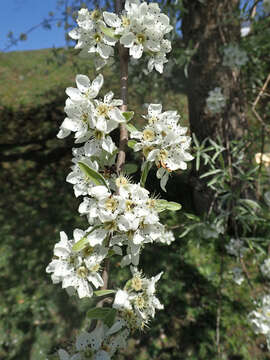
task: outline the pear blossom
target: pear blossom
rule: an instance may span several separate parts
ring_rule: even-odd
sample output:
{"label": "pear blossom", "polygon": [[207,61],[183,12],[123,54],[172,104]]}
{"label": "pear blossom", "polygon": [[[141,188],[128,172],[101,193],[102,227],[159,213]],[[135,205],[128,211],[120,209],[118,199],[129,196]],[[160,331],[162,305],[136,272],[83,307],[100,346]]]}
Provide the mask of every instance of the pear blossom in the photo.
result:
{"label": "pear blossom", "polygon": [[163,309],[163,306],[155,295],[156,289],[156,282],[160,279],[162,272],[155,276],[149,279],[144,276],[136,267],[131,267],[131,269],[133,276],[126,284],[123,290],[119,289],[116,294],[113,305],[114,308],[118,310],[120,315],[126,322],[128,327],[133,331],[137,329],[143,329],[155,315],[156,309]]}
{"label": "pear blossom", "polygon": [[126,339],[130,331],[126,327],[125,329],[126,323],[123,319],[117,319],[114,323],[110,328],[102,323],[94,329],[91,333],[85,332],[80,333],[77,337],[75,344],[76,353],[74,355],[70,356],[65,350],[61,349],[58,352],[60,360],[85,360],[89,359],[98,360],[110,360],[117,350],[121,349],[126,347]]}
{"label": "pear blossom", "polygon": [[228,253],[238,258],[242,258],[244,255],[248,250],[248,248],[244,246],[244,242],[241,240],[232,238],[229,243],[225,245],[225,247]]}
{"label": "pear blossom", "polygon": [[260,304],[257,309],[249,313],[248,317],[251,325],[253,329],[256,334],[262,334],[266,336],[268,350],[270,350],[270,295],[264,295],[259,303],[261,303]]}
{"label": "pear blossom", "polygon": [[237,44],[229,44],[228,46],[224,48],[223,52],[224,54],[223,61],[223,65],[226,66],[233,68],[239,68],[247,63],[248,59],[247,54],[244,50],[240,49]]}
{"label": "pear blossom", "polygon": [[158,168],[157,176],[161,181],[161,188],[166,191],[165,187],[169,177],[169,173],[178,169],[185,170],[187,166],[186,162],[192,160],[193,158],[188,151],[190,146],[191,138],[186,136],[187,128],[179,126],[179,116],[176,111],[170,111],[162,112],[162,104],[150,104],[148,107],[148,115],[144,117],[148,122],[143,131],[131,131],[131,138],[139,140],[134,147],[134,151],[142,150],[145,157],[146,161],[155,163]]}
{"label": "pear blossom", "polygon": [[233,267],[231,271],[233,275],[233,279],[234,281],[237,285],[241,285],[245,279],[244,277],[243,270],[239,267]]}
{"label": "pear blossom", "polygon": [[225,106],[226,105],[226,101],[224,96],[221,91],[221,88],[217,87],[213,90],[209,91],[208,96],[207,100],[206,98],[206,103],[209,110],[214,114],[220,113]]}
{"label": "pear blossom", "polygon": [[[85,231],[76,228],[73,233],[74,239],[70,240],[64,232],[60,232],[60,242],[55,245],[54,250],[54,257],[50,264],[46,268],[46,273],[52,273],[51,277],[54,284],[62,282],[62,288],[72,288],[77,291],[80,298],[85,297],[91,297],[93,294],[93,290],[92,285],[96,288],[103,286],[103,280],[99,272],[101,263],[107,255],[108,251],[109,250],[102,245],[103,238],[103,234],[96,230],[90,228]],[[74,244],[85,237],[88,239],[89,243],[82,251],[77,252],[72,249]]]}
{"label": "pear blossom", "polygon": [[95,63],[99,69],[107,64],[109,58],[113,56],[114,53],[113,48],[117,40],[105,34],[107,27],[105,23],[102,19],[102,14],[99,10],[95,10],[91,12],[83,8],[78,12],[78,16],[77,21],[78,27],[70,31],[69,35],[72,39],[78,41],[74,49],[81,49],[80,55],[83,57],[92,56],[96,60],[97,56],[102,60]]}
{"label": "pear blossom", "polygon": [[135,59],[141,58],[144,52],[149,57],[148,66],[148,72],[152,71],[154,67],[159,73],[163,73],[163,65],[167,62],[166,53],[171,52],[171,45],[169,40],[164,39],[164,36],[172,30],[172,26],[170,25],[168,16],[162,13],[161,12],[158,4],[142,2],[142,3],[138,0],[127,0],[125,4],[125,8],[120,18],[113,14],[104,12],[104,19],[107,24],[108,25],[115,29],[115,34],[120,36],[120,43],[125,47],[129,49],[129,55]]}
{"label": "pear blossom", "polygon": [[59,133],[57,134],[58,138],[66,138],[71,132],[75,132],[75,143],[85,143],[84,151],[86,156],[91,156],[102,157],[104,152],[112,155],[117,149],[109,134],[113,130],[121,123],[125,122],[125,119],[118,107],[122,105],[122,100],[118,99],[113,99],[114,94],[110,92],[106,94],[103,101],[95,99],[99,92],[103,84],[103,76],[100,74],[94,79],[92,83],[88,77],[84,75],[77,75],[76,80],[77,88],[67,88],[66,92],[69,97],[66,101],[65,111],[67,116],[61,125]]}
{"label": "pear blossom", "polygon": [[[165,242],[166,235],[165,228],[159,221],[155,200],[149,197],[149,191],[143,188],[138,184],[125,183],[119,186],[118,191],[114,194],[104,186],[97,186],[89,188],[89,193],[90,197],[85,197],[79,207],[79,213],[87,216],[90,225],[94,225],[101,224],[104,238],[109,235],[110,239],[110,246],[127,246],[127,255],[122,259],[121,264],[123,266],[131,264],[138,266],[140,250],[144,244],[160,241]],[[120,184],[119,179],[115,182]]]}

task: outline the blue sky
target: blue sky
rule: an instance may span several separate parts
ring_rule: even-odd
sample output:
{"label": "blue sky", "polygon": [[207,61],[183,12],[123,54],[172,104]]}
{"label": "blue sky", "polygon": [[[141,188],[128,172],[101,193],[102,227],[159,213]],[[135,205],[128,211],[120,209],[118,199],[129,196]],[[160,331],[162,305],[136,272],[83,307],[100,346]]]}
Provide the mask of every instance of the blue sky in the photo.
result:
{"label": "blue sky", "polygon": [[[42,22],[48,15],[49,11],[55,11],[56,5],[56,0],[1,0],[0,31],[0,50],[2,51],[6,46],[8,42],[6,36],[9,31],[13,31],[15,37],[19,36],[22,32],[25,32],[32,27]],[[30,33],[27,40],[19,42],[17,46],[10,47],[9,51],[20,50],[29,50],[52,47],[53,46],[60,47],[65,45],[64,34],[63,28],[58,28],[54,25],[52,30],[48,30],[41,28],[39,28]]]}
{"label": "blue sky", "polygon": [[[0,33],[0,51],[4,50],[8,43],[6,36],[10,30],[13,32],[15,38],[32,27],[42,22],[47,17],[50,11],[55,11],[57,0],[1,0]],[[30,50],[53,47],[63,47],[65,44],[63,27],[58,28],[56,25],[52,25],[52,30],[47,30],[41,27],[35,30],[29,34],[27,40],[18,42],[18,45],[10,47],[7,51]],[[55,12],[55,14],[60,16],[59,12]]]}

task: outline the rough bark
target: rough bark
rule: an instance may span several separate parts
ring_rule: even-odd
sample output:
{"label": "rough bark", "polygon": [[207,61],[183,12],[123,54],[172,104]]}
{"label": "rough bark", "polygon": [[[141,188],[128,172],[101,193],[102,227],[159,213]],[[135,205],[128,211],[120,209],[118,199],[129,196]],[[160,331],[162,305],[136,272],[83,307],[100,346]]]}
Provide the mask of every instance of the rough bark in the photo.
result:
{"label": "rough bark", "polygon": [[[200,142],[207,137],[209,137],[215,140],[219,136],[222,140],[225,146],[231,139],[239,139],[245,134],[247,127],[247,122],[244,113],[244,101],[241,89],[240,72],[229,68],[222,65],[223,57],[223,53],[222,48],[230,43],[237,43],[240,38],[240,20],[237,14],[239,7],[239,0],[210,0],[206,1],[190,0],[184,0],[184,5],[187,10],[183,17],[182,28],[184,41],[187,46],[191,44],[197,50],[191,60],[188,71],[189,76],[188,79],[187,91],[189,108],[189,116],[191,132],[195,133]],[[211,202],[212,195],[206,188],[204,183],[198,180],[198,174],[193,176],[194,188],[194,202],[199,213],[203,212],[207,210]],[[227,100],[226,105],[222,113],[215,115],[211,114],[207,108],[206,101],[209,91],[216,87],[220,87]]]}

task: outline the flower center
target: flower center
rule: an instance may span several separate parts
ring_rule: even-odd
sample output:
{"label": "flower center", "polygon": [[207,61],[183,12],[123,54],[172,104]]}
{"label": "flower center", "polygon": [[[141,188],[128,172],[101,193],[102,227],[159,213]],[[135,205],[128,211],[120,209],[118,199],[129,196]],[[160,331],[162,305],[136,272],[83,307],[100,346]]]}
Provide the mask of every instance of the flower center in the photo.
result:
{"label": "flower center", "polygon": [[100,19],[101,18],[101,14],[99,10],[95,9],[95,10],[91,12],[91,18],[96,21]]}
{"label": "flower center", "polygon": [[115,181],[117,187],[123,186],[128,184],[129,183],[127,178],[123,177],[125,176],[122,176],[118,177]]}
{"label": "flower center", "polygon": [[132,200],[126,200],[126,211],[131,211],[136,205]]}
{"label": "flower center", "polygon": [[130,25],[130,19],[126,18],[128,17],[122,16],[122,23],[124,27],[126,27]]}
{"label": "flower center", "polygon": [[104,116],[104,117],[108,116],[109,107],[105,104],[100,104],[97,108],[97,112],[99,116]]}
{"label": "flower center", "polygon": [[106,200],[105,205],[106,209],[112,212],[113,212],[117,209],[118,205],[118,204],[117,200],[113,198],[110,198]]}
{"label": "flower center", "polygon": [[142,295],[140,295],[136,297],[135,301],[135,305],[140,309],[144,308],[145,306],[145,301]]}
{"label": "flower center", "polygon": [[141,33],[142,34],[137,34],[136,38],[138,43],[141,44],[143,44],[146,40],[146,36],[145,35]]}
{"label": "flower center", "polygon": [[94,132],[94,136],[97,140],[101,140],[103,137],[103,132],[99,130],[96,129]]}
{"label": "flower center", "polygon": [[82,120],[84,123],[88,123],[88,114],[87,113],[83,113],[82,116]]}
{"label": "flower center", "polygon": [[88,269],[84,266],[80,266],[77,270],[76,272],[78,276],[82,278],[86,278],[88,274]]}
{"label": "flower center", "polygon": [[132,288],[136,291],[140,291],[142,288],[142,279],[137,275],[135,275],[132,279],[131,284]]}
{"label": "flower center", "polygon": [[145,141],[151,141],[155,138],[155,134],[154,131],[153,131],[149,129],[145,129],[143,132],[143,137]]}
{"label": "flower center", "polygon": [[85,359],[90,359],[88,360],[92,359],[93,355],[93,351],[92,350],[88,348],[89,349],[85,349],[83,354]]}
{"label": "flower center", "polygon": [[163,162],[167,159],[168,155],[168,151],[164,149],[161,149],[159,153],[158,158],[161,162]]}
{"label": "flower center", "polygon": [[100,34],[96,33],[95,33],[93,37],[96,43],[99,43],[101,41],[102,37]]}
{"label": "flower center", "polygon": [[91,256],[94,251],[93,247],[89,246],[88,246],[84,248],[83,251],[83,256],[86,257]]}

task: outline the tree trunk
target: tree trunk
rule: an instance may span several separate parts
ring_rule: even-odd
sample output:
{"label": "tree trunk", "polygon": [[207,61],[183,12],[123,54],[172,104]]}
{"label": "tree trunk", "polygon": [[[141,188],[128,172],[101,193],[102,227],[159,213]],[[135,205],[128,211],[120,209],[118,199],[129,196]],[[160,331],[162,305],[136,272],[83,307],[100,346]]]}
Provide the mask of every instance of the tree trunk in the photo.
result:
{"label": "tree trunk", "polygon": [[[233,70],[230,68],[222,65],[223,59],[223,47],[231,43],[238,43],[240,36],[239,0],[209,0],[205,1],[193,0],[184,0],[184,5],[187,11],[183,16],[182,24],[183,38],[186,46],[191,46],[197,50],[190,62],[188,70],[188,80],[187,90],[189,109],[189,116],[191,132],[195,133],[196,137],[201,141],[208,137],[214,140],[219,136],[225,146],[230,140],[242,138],[247,128],[247,123],[244,113],[244,101],[240,83],[240,75],[239,70]],[[196,210],[201,213],[207,210],[211,202],[212,195],[206,187],[204,183],[198,180],[198,173],[193,177],[194,193],[194,202],[196,205]],[[206,101],[209,91],[219,86],[226,99],[226,105],[221,113],[214,115],[207,108]]]}

